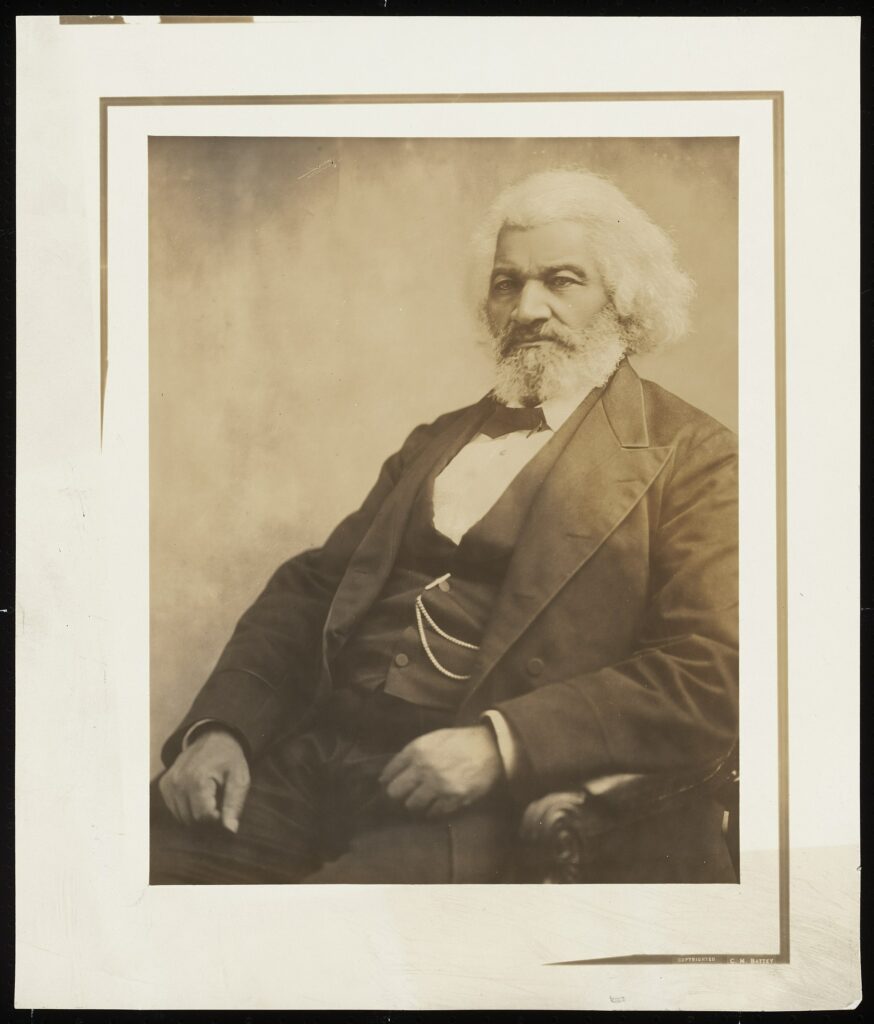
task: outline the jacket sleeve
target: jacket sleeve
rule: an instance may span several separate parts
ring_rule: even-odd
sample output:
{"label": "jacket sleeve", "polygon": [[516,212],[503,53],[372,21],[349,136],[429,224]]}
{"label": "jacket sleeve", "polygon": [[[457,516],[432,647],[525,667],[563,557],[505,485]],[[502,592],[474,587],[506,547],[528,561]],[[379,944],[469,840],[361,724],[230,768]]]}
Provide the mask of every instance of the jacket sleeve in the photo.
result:
{"label": "jacket sleeve", "polygon": [[721,427],[678,446],[670,476],[662,491],[657,523],[652,532],[648,602],[628,658],[594,671],[560,680],[496,705],[509,723],[522,754],[516,784],[519,796],[529,797],[606,774],[680,772],[724,758],[737,738],[738,639],[737,458],[735,436]]}
{"label": "jacket sleeve", "polygon": [[320,667],[321,635],[331,602],[348,563],[386,497],[390,494],[404,469],[430,435],[431,427],[419,426],[409,436],[401,448],[383,464],[379,477],[361,507],[338,525],[321,548],[306,551],[279,566],[254,604],[243,614],[216,665],[182,722],[162,747],[162,761],[169,766],[180,752],[182,737],[194,723],[206,719],[216,720],[239,736],[251,757],[256,757],[279,732],[308,708],[314,694]]}

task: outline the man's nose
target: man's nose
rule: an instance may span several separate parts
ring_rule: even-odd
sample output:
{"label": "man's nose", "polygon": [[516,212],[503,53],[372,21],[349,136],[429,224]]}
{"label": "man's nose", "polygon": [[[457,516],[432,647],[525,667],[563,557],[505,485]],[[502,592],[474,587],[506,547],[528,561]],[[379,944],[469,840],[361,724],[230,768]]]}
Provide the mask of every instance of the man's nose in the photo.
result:
{"label": "man's nose", "polygon": [[523,324],[529,324],[537,321],[549,319],[551,313],[547,299],[546,289],[541,281],[529,280],[524,285],[519,293],[517,302],[511,314],[512,319]]}

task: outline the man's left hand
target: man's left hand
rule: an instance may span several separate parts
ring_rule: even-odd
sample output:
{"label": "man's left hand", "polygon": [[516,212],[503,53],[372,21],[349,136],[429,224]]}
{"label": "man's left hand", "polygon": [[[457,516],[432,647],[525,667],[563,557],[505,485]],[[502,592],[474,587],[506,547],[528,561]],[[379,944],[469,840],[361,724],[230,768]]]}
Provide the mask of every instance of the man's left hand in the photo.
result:
{"label": "man's left hand", "polygon": [[482,725],[437,730],[419,737],[408,744],[390,761],[379,778],[389,797],[404,804],[408,810],[434,816],[450,814],[480,799],[493,789],[503,776],[503,767],[495,738],[489,725]]}

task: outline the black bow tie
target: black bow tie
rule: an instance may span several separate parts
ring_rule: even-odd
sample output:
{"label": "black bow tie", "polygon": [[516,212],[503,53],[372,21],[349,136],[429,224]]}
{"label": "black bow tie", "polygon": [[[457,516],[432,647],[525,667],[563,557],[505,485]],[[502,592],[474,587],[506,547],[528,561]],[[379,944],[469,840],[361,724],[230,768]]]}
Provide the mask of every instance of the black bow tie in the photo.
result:
{"label": "black bow tie", "polygon": [[538,407],[528,408],[529,407],[512,408],[504,405],[496,404],[495,408],[481,428],[482,432],[493,438],[517,431],[527,431],[531,433],[548,429],[542,408]]}

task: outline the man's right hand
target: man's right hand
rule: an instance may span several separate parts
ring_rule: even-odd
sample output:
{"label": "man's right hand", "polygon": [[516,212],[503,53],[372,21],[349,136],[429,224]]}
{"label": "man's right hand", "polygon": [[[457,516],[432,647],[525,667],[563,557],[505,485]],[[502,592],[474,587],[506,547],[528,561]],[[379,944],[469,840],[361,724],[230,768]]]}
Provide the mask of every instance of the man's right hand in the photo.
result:
{"label": "man's right hand", "polygon": [[231,733],[221,728],[210,728],[195,737],[189,746],[183,750],[158,783],[166,806],[177,820],[185,826],[197,822],[218,822],[235,834],[239,826],[239,820],[250,786],[249,768],[243,748]]}

